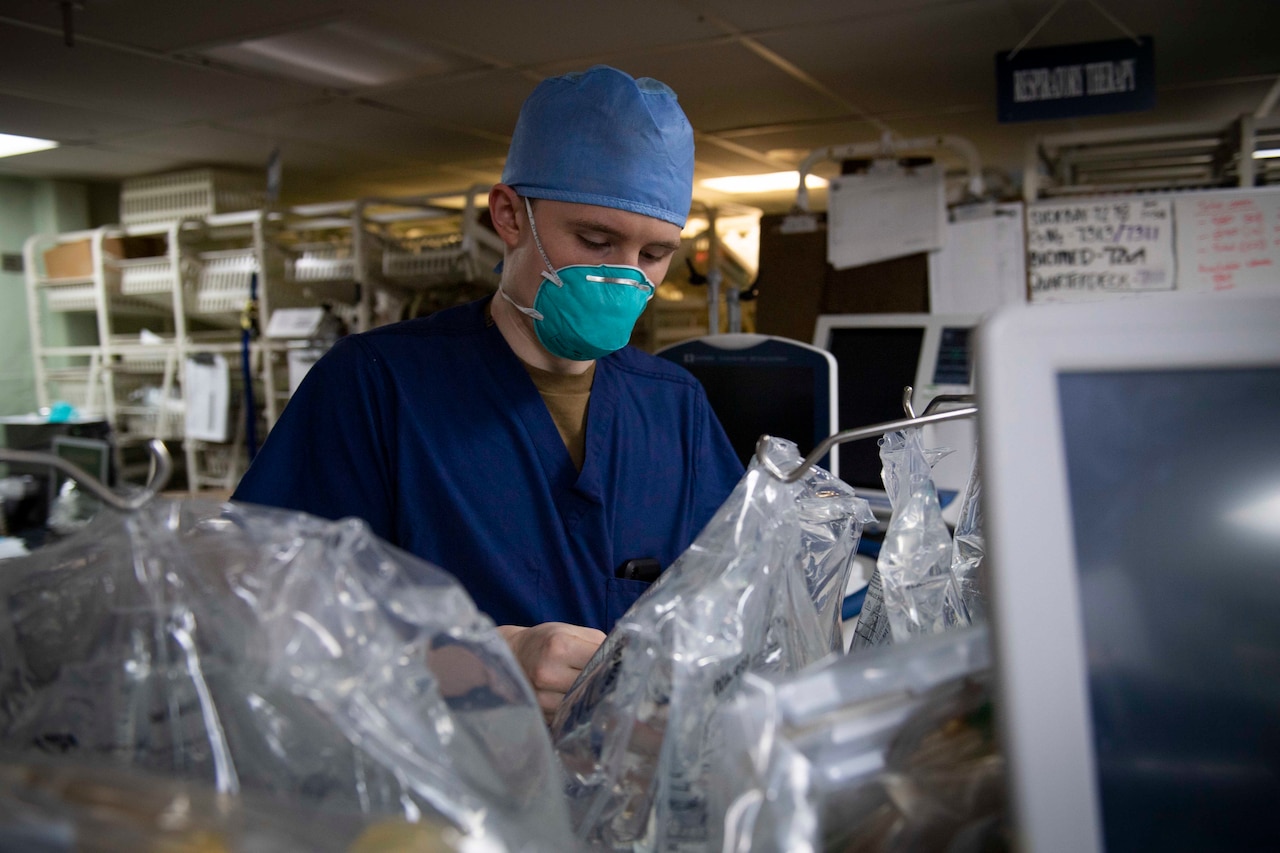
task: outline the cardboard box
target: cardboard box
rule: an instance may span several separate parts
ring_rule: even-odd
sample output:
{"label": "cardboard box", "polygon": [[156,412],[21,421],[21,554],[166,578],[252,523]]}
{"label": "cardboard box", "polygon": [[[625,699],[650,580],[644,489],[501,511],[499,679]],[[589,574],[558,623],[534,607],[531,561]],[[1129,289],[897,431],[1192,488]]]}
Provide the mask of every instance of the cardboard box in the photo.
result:
{"label": "cardboard box", "polygon": [[[56,279],[88,277],[93,274],[91,240],[86,239],[60,244],[44,252],[45,277]],[[102,241],[105,259],[114,260],[150,257],[162,255],[167,251],[165,238],[160,237],[141,236],[137,237],[106,238]]]}
{"label": "cardboard box", "polygon": [[822,314],[857,313],[925,313],[929,312],[927,252],[836,271],[827,261],[827,229],[824,214],[819,214],[818,230],[812,232],[788,233],[782,230],[785,214],[765,214],[760,225],[759,271],[757,277],[756,332],[812,342],[817,318]]}

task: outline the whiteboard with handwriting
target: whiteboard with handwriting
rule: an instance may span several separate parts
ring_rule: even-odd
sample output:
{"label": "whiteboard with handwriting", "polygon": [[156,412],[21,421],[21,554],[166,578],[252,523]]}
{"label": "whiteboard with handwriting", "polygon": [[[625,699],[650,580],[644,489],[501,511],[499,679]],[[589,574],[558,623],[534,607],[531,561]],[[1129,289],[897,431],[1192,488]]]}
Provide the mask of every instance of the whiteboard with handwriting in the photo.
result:
{"label": "whiteboard with handwriting", "polygon": [[1029,295],[1032,302],[1077,301],[1173,290],[1175,285],[1173,201],[1167,196],[1119,196],[1037,202],[1028,207],[1026,221],[1027,270]]}
{"label": "whiteboard with handwriting", "polygon": [[1177,289],[1189,291],[1268,291],[1280,294],[1280,187],[1183,193],[1174,196],[1174,212],[1176,231]]}
{"label": "whiteboard with handwriting", "polygon": [[1153,193],[1037,201],[1026,208],[1026,250],[1029,299],[1033,302],[1057,302],[1140,296],[1175,290],[1190,292],[1280,292],[1280,186]]}

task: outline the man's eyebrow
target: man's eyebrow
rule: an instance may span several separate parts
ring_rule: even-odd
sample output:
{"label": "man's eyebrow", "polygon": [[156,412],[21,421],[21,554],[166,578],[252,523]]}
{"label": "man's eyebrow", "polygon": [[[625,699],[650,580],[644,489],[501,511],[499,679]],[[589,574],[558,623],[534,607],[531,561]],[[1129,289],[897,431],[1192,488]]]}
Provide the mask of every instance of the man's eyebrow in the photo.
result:
{"label": "man's eyebrow", "polygon": [[[568,224],[573,227],[599,232],[617,240],[627,239],[629,235],[598,220],[581,218],[571,220]],[[645,244],[651,246],[656,246],[676,251],[681,248],[681,242],[675,241],[656,240]]]}

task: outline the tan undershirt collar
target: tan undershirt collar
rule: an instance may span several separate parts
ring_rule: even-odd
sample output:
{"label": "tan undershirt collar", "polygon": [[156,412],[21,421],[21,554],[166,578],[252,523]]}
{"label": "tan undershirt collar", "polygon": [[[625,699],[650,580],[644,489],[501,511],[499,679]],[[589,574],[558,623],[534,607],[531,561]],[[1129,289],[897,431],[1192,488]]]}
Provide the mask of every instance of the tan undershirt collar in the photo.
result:
{"label": "tan undershirt collar", "polygon": [[521,361],[542,398],[577,470],[581,471],[585,458],[585,438],[589,399],[595,370],[593,362],[583,374],[562,374],[546,371]]}
{"label": "tan undershirt collar", "polygon": [[[561,374],[541,369],[519,359],[541,396],[576,468],[580,473],[585,459],[585,438],[589,399],[596,365],[593,361],[582,374]],[[489,302],[486,306],[486,325],[493,325]]]}

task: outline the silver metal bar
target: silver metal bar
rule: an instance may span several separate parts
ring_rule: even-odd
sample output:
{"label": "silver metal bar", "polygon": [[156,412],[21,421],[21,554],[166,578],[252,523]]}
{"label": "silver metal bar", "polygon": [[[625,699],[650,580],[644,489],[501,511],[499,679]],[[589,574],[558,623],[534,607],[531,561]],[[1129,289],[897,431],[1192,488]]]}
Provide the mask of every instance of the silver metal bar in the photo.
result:
{"label": "silver metal bar", "polygon": [[[977,406],[967,406],[962,408],[891,421],[839,432],[823,440],[791,472],[783,472],[767,456],[767,447],[771,435],[762,435],[757,441],[756,456],[761,465],[771,474],[786,483],[795,482],[801,478],[833,447],[847,442],[880,436],[889,432],[972,416],[978,412]],[[968,395],[944,395],[960,397]]]}
{"label": "silver metal bar", "polygon": [[926,406],[921,415],[928,415],[932,414],[943,406],[948,405],[974,406],[976,398],[974,394],[945,394],[935,396]]}
{"label": "silver metal bar", "polygon": [[48,453],[0,448],[0,462],[5,462],[38,465],[47,465],[65,474],[97,498],[118,509],[128,512],[141,508],[163,489],[172,474],[172,459],[164,442],[153,438],[148,445],[153,458],[154,466],[151,478],[142,491],[127,498],[120,496],[87,472],[61,458]]}

